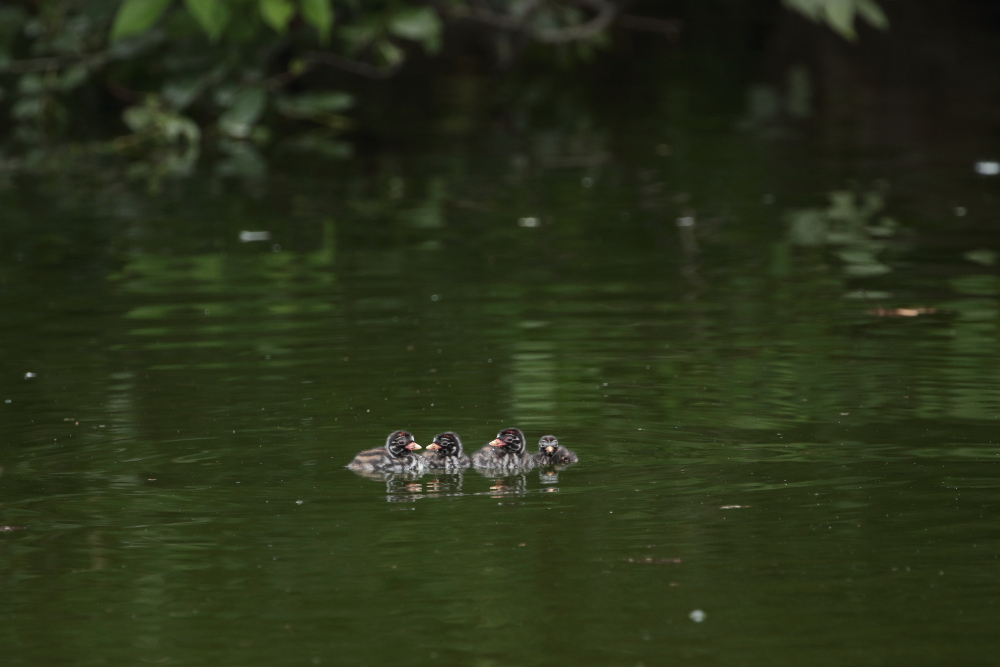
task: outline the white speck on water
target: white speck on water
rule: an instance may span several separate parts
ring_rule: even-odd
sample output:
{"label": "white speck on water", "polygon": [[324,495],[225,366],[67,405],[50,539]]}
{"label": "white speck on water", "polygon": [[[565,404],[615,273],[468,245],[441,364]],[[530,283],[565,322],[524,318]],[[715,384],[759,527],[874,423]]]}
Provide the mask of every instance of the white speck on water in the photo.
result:
{"label": "white speck on water", "polygon": [[297,505],[300,505],[304,503],[304,501],[302,500],[298,500],[296,501],[295,501]]}
{"label": "white speck on water", "polygon": [[488,363],[492,363],[492,359],[488,359]]}
{"label": "white speck on water", "polygon": [[684,216],[686,217],[681,217],[676,220],[676,225],[679,227],[692,227],[695,225],[695,221],[694,217],[688,216]]}
{"label": "white speck on water", "polygon": [[699,609],[695,609],[689,614],[689,618],[694,622],[699,623],[705,620],[706,616],[705,612]]}
{"label": "white speck on water", "polygon": [[958,217],[964,217],[968,212],[966,208],[962,206],[957,206],[954,210],[954,214]]}
{"label": "white speck on water", "polygon": [[271,235],[269,231],[240,231],[239,236],[240,242],[266,241],[270,239]]}
{"label": "white speck on water", "polygon": [[12,403],[12,400],[10,399],[5,399],[5,401],[4,402],[8,404]]}
{"label": "white speck on water", "polygon": [[581,181],[581,186],[585,188],[589,188],[593,186],[594,182],[594,179],[590,177],[584,177]]}
{"label": "white speck on water", "polygon": [[1000,175],[1000,162],[994,161],[977,161],[974,167],[976,173],[989,176]]}
{"label": "white speck on water", "polygon": [[518,225],[522,227],[530,228],[534,228],[540,226],[540,219],[536,217],[523,217],[518,219]]}
{"label": "white speck on water", "polygon": [[440,300],[441,296],[437,294],[433,294],[435,295],[431,295],[431,300],[436,302]]}
{"label": "white speck on water", "polygon": [[37,374],[33,372],[26,372],[24,376],[25,380],[26,379],[37,377]]}

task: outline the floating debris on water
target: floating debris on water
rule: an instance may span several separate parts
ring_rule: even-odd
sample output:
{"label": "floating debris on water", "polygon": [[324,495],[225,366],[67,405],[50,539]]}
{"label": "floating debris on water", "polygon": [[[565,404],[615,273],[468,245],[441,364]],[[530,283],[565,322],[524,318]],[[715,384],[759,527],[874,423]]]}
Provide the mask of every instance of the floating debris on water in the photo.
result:
{"label": "floating debris on water", "polygon": [[884,291],[868,290],[860,289],[844,294],[844,298],[853,299],[865,299],[869,300],[880,299],[886,299],[891,298],[894,294]]}
{"label": "floating debris on water", "polygon": [[625,559],[626,562],[648,564],[678,564],[682,562],[682,559],[678,558],[654,558],[651,557],[647,558],[631,558]]}
{"label": "floating debris on water", "polygon": [[975,163],[974,169],[977,174],[991,176],[1000,175],[1000,162],[994,161],[979,161]]}
{"label": "floating debris on water", "polygon": [[268,231],[241,231],[239,234],[239,240],[242,242],[246,242],[265,241],[270,240],[272,234]]}
{"label": "floating debris on water", "polygon": [[996,264],[998,256],[997,252],[989,249],[977,249],[968,251],[963,254],[964,259],[986,266],[992,266]]}
{"label": "floating debris on water", "polygon": [[705,620],[706,616],[705,612],[699,609],[695,609],[689,614],[689,618],[694,622],[699,623]]}
{"label": "floating debris on water", "polygon": [[730,509],[734,509],[749,508],[753,506],[749,505],[724,505],[719,508],[723,510]]}
{"label": "floating debris on water", "polygon": [[886,309],[881,307],[865,311],[870,314],[880,317],[915,317],[920,315],[933,314],[938,311],[934,308],[919,307],[917,308],[892,308]]}

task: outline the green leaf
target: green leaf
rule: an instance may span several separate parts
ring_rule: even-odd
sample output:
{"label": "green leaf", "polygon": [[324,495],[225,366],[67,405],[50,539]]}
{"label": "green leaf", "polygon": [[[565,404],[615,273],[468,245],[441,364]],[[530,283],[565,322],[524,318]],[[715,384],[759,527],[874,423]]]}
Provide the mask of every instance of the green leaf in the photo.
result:
{"label": "green leaf", "polygon": [[260,12],[266,23],[276,31],[280,33],[284,32],[295,12],[295,8],[290,0],[259,0],[258,4]]}
{"label": "green leaf", "polygon": [[330,159],[343,159],[350,158],[353,154],[353,148],[351,144],[334,139],[323,132],[314,132],[300,135],[287,140],[282,144],[282,148],[298,151],[312,153]]}
{"label": "green leaf", "polygon": [[857,37],[853,25],[856,11],[855,0],[826,0],[824,9],[827,22],[830,26],[833,29],[846,39],[853,41]]}
{"label": "green leaf", "polygon": [[318,32],[320,36],[321,42],[325,43],[329,40],[331,28],[334,20],[334,13],[329,0],[300,0],[302,9],[303,18],[305,22],[315,28]]}
{"label": "green leaf", "polygon": [[887,29],[889,25],[888,19],[878,4],[873,0],[856,0],[858,14],[868,23],[874,27],[880,29]]}
{"label": "green leaf", "polygon": [[822,6],[815,0],[784,0],[785,6],[802,14],[813,21],[820,21],[822,18]]}
{"label": "green leaf", "polygon": [[279,100],[277,104],[278,111],[286,116],[305,118],[322,114],[335,113],[343,111],[353,106],[354,98],[350,94],[342,92],[324,92],[320,93],[306,93],[291,97],[286,97]]}
{"label": "green leaf", "polygon": [[254,87],[241,89],[236,95],[230,108],[220,116],[218,123],[221,130],[226,134],[234,138],[243,139],[249,137],[254,125],[259,118],[263,111],[266,100],[266,95],[263,87]]}
{"label": "green leaf", "polygon": [[60,77],[59,86],[62,91],[70,91],[80,86],[88,80],[90,72],[86,65],[82,64],[77,64],[69,67],[64,71]]}
{"label": "green leaf", "polygon": [[382,58],[386,66],[391,67],[396,65],[403,61],[405,57],[405,52],[400,48],[387,39],[380,39],[375,44],[375,49]]}
{"label": "green leaf", "polygon": [[141,33],[151,27],[163,13],[172,0],[125,0],[119,8],[110,32],[110,40],[114,41],[121,38]]}
{"label": "green leaf", "polygon": [[150,109],[146,106],[133,106],[125,109],[123,113],[123,120],[128,127],[134,132],[142,131],[150,125],[152,121],[152,115]]}
{"label": "green leaf", "polygon": [[442,30],[442,23],[437,13],[429,7],[417,7],[403,10],[393,15],[388,24],[388,28],[391,33],[399,37],[423,43],[427,51],[436,51],[440,46],[440,37]]}
{"label": "green leaf", "polygon": [[185,4],[192,15],[213,41],[217,40],[221,35],[229,19],[229,11],[223,0],[185,0]]}

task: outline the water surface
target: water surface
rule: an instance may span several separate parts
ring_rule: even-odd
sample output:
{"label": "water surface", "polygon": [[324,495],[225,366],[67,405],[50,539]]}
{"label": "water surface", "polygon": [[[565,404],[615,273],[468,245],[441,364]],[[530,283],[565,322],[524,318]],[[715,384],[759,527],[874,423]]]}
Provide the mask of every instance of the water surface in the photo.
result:
{"label": "water surface", "polygon": [[[973,175],[974,155],[930,154],[919,174],[890,156],[825,152],[807,139],[774,144],[730,120],[710,127],[648,121],[621,135],[540,133],[521,144],[479,142],[462,150],[418,150],[285,174],[279,166],[265,182],[212,176],[161,188],[26,178],[4,190],[0,306],[2,445],[0,449],[0,641],[9,664],[358,665],[884,665],[991,664],[998,648],[997,610],[1000,375],[996,271],[990,253],[993,180]],[[553,477],[537,470],[501,479],[476,473],[376,483],[343,469],[353,455],[405,427],[424,445],[440,430],[457,430],[471,451],[508,425],[523,428],[531,441],[554,432],[582,461]],[[268,240],[241,242],[240,231],[269,231]]]}

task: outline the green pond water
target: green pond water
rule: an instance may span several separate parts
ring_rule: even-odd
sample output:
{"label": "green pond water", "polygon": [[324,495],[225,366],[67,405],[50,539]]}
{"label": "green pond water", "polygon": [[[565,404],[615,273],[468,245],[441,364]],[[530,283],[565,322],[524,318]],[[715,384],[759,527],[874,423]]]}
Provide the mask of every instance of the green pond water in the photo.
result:
{"label": "green pond water", "polygon": [[[252,178],[219,171],[158,186],[94,174],[13,179],[0,193],[0,424],[0,641],[5,665],[623,665],[994,665],[999,648],[1000,339],[991,178],[974,174],[975,158],[928,148],[918,169],[897,154],[842,151],[805,137],[775,141],[727,122],[683,125],[675,120],[656,126],[534,135],[530,141],[455,140],[447,148],[385,152]],[[523,428],[531,443],[552,432],[582,460],[558,474],[425,476],[417,480],[371,481],[344,469],[354,454],[404,427],[425,445],[437,431],[456,429],[471,452],[508,425]],[[241,232],[264,232],[267,240],[240,241]]]}

